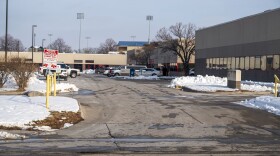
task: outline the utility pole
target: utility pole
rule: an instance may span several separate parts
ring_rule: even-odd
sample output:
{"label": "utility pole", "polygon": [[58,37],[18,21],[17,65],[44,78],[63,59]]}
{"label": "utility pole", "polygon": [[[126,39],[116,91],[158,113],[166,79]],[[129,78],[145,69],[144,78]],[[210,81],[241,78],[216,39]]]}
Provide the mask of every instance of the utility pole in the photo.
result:
{"label": "utility pole", "polygon": [[8,0],[6,0],[6,24],[5,39],[5,62],[7,62],[7,58],[8,44]]}

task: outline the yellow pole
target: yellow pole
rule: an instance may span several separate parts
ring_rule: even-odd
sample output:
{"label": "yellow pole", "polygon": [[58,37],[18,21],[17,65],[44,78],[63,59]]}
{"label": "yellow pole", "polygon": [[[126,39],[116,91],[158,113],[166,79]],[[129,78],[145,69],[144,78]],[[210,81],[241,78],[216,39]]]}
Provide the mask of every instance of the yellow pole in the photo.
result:
{"label": "yellow pole", "polygon": [[50,95],[52,95],[52,92],[53,88],[52,90],[53,84],[53,75],[51,75],[50,84]]}
{"label": "yellow pole", "polygon": [[50,88],[49,81],[50,77],[51,76],[47,75],[46,89],[46,108],[49,109],[49,86]]}
{"label": "yellow pole", "polygon": [[277,96],[278,91],[277,84],[279,83],[279,79],[276,74],[275,76],[274,74],[275,82],[275,87],[274,85],[275,89],[274,87],[275,95],[276,98]]}
{"label": "yellow pole", "polygon": [[54,73],[54,78],[53,82],[54,88],[54,94],[52,95],[56,96],[56,73]]}

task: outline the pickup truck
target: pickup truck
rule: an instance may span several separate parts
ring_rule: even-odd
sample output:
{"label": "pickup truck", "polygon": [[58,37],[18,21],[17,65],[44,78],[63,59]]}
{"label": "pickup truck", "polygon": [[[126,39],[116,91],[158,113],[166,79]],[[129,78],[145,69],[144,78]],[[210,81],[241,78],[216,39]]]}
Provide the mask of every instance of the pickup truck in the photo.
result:
{"label": "pickup truck", "polygon": [[[53,67],[49,69],[52,70],[50,71],[60,69],[62,71],[66,71],[67,75],[71,77],[72,78],[76,78],[79,74],[80,76],[80,70],[78,69],[74,69],[63,63],[59,63],[55,66],[57,67]],[[46,75],[46,72],[48,68],[46,67],[40,67],[40,73],[44,75]]]}

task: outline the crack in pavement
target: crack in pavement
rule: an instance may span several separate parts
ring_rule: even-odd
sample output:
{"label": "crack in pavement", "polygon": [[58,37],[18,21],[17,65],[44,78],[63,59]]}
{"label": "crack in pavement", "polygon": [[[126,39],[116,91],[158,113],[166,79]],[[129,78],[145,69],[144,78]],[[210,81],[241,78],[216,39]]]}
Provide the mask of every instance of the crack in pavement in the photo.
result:
{"label": "crack in pavement", "polygon": [[188,115],[193,119],[201,124],[202,124],[204,123],[200,121],[190,114],[184,110],[183,109],[179,109],[182,111],[186,114]]}
{"label": "crack in pavement", "polygon": [[[108,131],[108,135],[113,139],[115,139],[115,138],[112,134],[110,129],[107,123],[105,123],[106,126]],[[121,149],[119,148],[121,148],[117,143],[115,140],[113,142],[116,146],[119,152]]]}

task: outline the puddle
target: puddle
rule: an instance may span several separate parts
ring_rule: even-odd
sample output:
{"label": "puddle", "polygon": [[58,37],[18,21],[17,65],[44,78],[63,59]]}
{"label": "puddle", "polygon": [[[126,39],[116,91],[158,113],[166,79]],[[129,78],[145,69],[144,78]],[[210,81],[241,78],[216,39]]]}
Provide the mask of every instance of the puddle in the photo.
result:
{"label": "puddle", "polygon": [[168,115],[164,115],[161,117],[166,118],[177,118],[175,117],[179,114],[175,113],[171,113]]}
{"label": "puddle", "polygon": [[182,124],[156,124],[151,126],[147,129],[154,129],[161,130],[169,128],[184,127],[184,125]]}
{"label": "puddle", "polygon": [[83,89],[79,89],[79,91],[77,92],[73,92],[74,95],[95,95],[95,92],[91,90]]}

